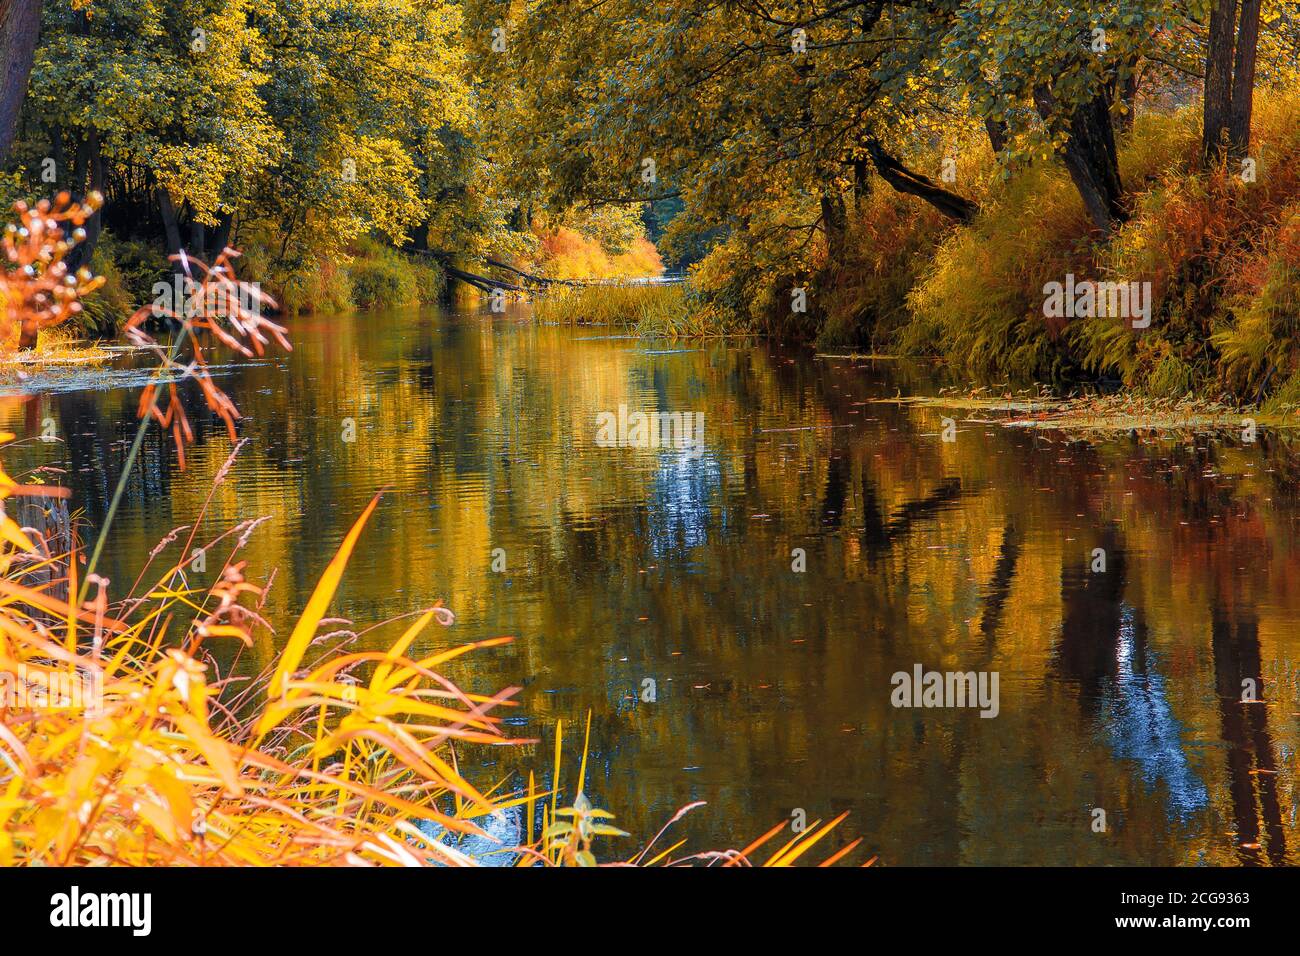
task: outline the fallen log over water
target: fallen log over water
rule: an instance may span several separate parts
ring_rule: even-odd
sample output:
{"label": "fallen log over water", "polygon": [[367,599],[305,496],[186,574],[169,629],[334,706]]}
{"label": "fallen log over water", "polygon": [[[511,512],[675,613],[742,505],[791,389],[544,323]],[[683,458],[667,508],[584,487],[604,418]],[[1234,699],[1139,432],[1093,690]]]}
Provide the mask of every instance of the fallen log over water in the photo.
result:
{"label": "fallen log over water", "polygon": [[558,279],[541,276],[526,272],[492,258],[485,258],[486,264],[495,268],[504,269],[528,280],[544,286],[549,285],[565,285],[573,287],[579,287],[590,284],[579,280]]}
{"label": "fallen log over water", "polygon": [[[583,280],[553,278],[530,273],[491,257],[484,257],[483,262],[490,267],[508,271],[526,282],[544,288],[556,285],[578,288],[596,286],[634,284],[672,284],[683,280],[680,275],[639,278],[635,279],[605,279]],[[527,286],[493,278],[466,270],[452,265],[452,254],[441,250],[412,250],[436,260],[450,276],[486,292],[501,290],[525,294],[529,291]]]}
{"label": "fallen log over water", "polygon": [[499,290],[523,293],[527,291],[524,287],[513,283],[498,280],[458,268],[451,263],[451,254],[438,250],[414,250],[420,254],[426,255],[438,261],[449,277],[457,279],[483,291],[490,292]]}
{"label": "fallen log over water", "polygon": [[496,280],[480,275],[462,270],[444,262],[443,267],[449,276],[471,285],[483,291],[490,292],[501,290],[522,293],[527,291],[524,287],[510,283]]}

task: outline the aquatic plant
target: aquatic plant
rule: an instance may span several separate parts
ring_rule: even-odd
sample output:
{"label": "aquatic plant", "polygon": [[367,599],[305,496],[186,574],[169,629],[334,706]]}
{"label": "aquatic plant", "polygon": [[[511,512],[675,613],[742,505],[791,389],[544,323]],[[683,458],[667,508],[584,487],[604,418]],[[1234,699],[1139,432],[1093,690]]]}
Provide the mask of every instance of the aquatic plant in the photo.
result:
{"label": "aquatic plant", "polygon": [[[10,548],[0,560],[0,631],[4,634],[0,666],[8,693],[0,719],[6,800],[1,809],[0,863],[171,865],[466,863],[454,848],[428,841],[413,842],[415,819],[433,820],[454,831],[474,831],[469,815],[493,807],[439,755],[449,741],[500,742],[502,737],[491,714],[515,689],[488,698],[465,693],[435,673],[440,664],[487,642],[459,647],[415,661],[404,652],[431,622],[450,623],[450,614],[437,605],[424,611],[386,653],[325,654],[319,662],[304,660],[350,553],[374,505],[373,501],[332,559],[272,672],[244,685],[218,674],[204,643],[232,639],[249,645],[266,587],[245,579],[243,562],[228,562],[210,588],[190,587],[169,567],[142,598],[128,603],[129,619],[112,616],[102,580],[92,600],[80,608],[21,583],[22,532],[7,515],[1,521]],[[437,809],[450,793],[462,799],[459,815]],[[75,554],[62,581],[75,591]],[[356,676],[362,664],[374,664],[367,681]]]}
{"label": "aquatic plant", "polygon": [[[592,715],[588,712],[575,796],[571,804],[563,807],[559,801],[563,776],[563,721],[556,722],[552,789],[549,794],[537,792],[534,775],[530,774],[524,804],[526,809],[525,842],[519,849],[518,866],[546,865],[550,866],[597,867],[596,839],[630,836],[613,825],[614,813],[595,807],[585,793],[585,785]],[[666,866],[699,865],[786,867],[794,865],[838,827],[848,816],[847,811],[827,822],[816,820],[799,830],[757,865],[752,858],[780,834],[792,829],[789,822],[781,822],[742,849],[677,853],[687,842],[684,838],[652,854],[651,852],[672,826],[706,803],[698,801],[680,808],[664,826],[630,858],[603,865],[618,866]],[[857,838],[821,860],[818,866],[829,867],[849,857],[863,841]],[[873,866],[877,857],[871,857],[862,866]]]}

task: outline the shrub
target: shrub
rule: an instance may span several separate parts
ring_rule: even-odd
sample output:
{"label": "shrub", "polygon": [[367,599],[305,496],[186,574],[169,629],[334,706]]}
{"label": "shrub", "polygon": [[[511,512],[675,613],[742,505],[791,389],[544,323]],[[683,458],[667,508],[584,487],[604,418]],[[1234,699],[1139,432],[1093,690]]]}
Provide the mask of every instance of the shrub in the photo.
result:
{"label": "shrub", "polygon": [[954,231],[941,245],[908,300],[914,316],[896,338],[904,352],[941,354],[959,371],[978,379],[1009,377],[1032,380],[1062,373],[1065,359],[1056,341],[1061,329],[1050,329],[1043,318],[1043,285],[1072,271],[1085,274],[1090,228],[1084,209],[1067,176],[1052,164],[1035,165],[1017,172],[968,227]]}
{"label": "shrub", "polygon": [[358,308],[385,308],[412,305],[420,301],[419,285],[413,265],[400,254],[390,248],[371,241],[359,242],[347,269],[350,280],[352,304]]}
{"label": "shrub", "polygon": [[242,275],[257,283],[279,302],[281,309],[285,315],[312,314],[330,314],[349,311],[352,307],[352,288],[348,268],[335,257],[303,245],[288,243],[283,257],[280,253],[280,245],[263,225],[240,231],[246,251],[241,259]]}
{"label": "shrub", "polygon": [[551,230],[543,231],[539,236],[539,250],[542,270],[549,276],[575,280],[648,277],[663,273],[663,263],[654,245],[644,238],[634,238],[625,251],[614,253],[607,250],[597,238],[588,237],[571,228],[561,226]]}
{"label": "shrub", "polygon": [[[1143,114],[1120,147],[1121,172],[1130,193],[1131,218],[1107,238],[1095,233],[1065,172],[1055,162],[1020,170],[984,202],[983,211],[969,227],[956,230],[941,244],[908,299],[913,314],[901,327],[896,340],[904,351],[939,354],[974,379],[1057,380],[1081,377],[1113,378],[1152,395],[1174,396],[1208,386],[1217,376],[1240,396],[1259,386],[1260,376],[1270,374],[1255,361],[1267,347],[1245,341],[1261,331],[1261,316],[1234,318],[1262,288],[1258,281],[1277,223],[1300,194],[1300,98],[1288,91],[1259,91],[1253,137],[1258,164],[1255,180],[1247,183],[1236,169],[1199,172],[1199,115],[1195,109]],[[1151,282],[1152,327],[1138,333],[1113,316],[1053,323],[1042,316],[1043,284],[1063,280],[1067,272],[1094,280]],[[1275,273],[1267,295],[1276,299],[1287,279]],[[1218,348],[1232,347],[1233,355],[1220,376]]]}
{"label": "shrub", "polygon": [[825,317],[816,339],[817,346],[863,346],[875,351],[887,346],[910,319],[907,298],[934,250],[954,224],[927,204],[882,186],[870,193],[861,210],[851,216],[846,234],[844,262],[831,267],[817,282],[819,301],[825,302]]}
{"label": "shrub", "polygon": [[1231,301],[1233,320],[1214,335],[1212,341],[1221,354],[1221,374],[1226,385],[1235,393],[1259,401],[1270,386],[1283,386],[1275,397],[1275,404],[1287,405],[1295,402],[1293,380],[1300,368],[1300,203],[1292,205],[1270,242],[1262,244],[1250,269],[1243,269],[1242,284],[1249,286]]}
{"label": "shrub", "polygon": [[83,310],[77,320],[78,327],[89,336],[108,337],[115,335],[123,322],[135,309],[136,304],[133,300],[122,271],[113,257],[112,241],[108,245],[98,244],[91,259],[90,268],[94,274],[103,278],[103,285],[82,300]]}
{"label": "shrub", "polygon": [[779,269],[762,267],[768,257],[755,254],[755,250],[744,234],[733,234],[713,248],[702,260],[691,267],[689,275],[694,320],[703,328],[719,334],[744,331],[791,335],[801,339],[810,337],[816,333],[817,318],[815,312],[794,313],[790,307],[792,289],[809,286],[812,280],[811,273],[801,272],[799,265],[789,265]]}
{"label": "shrub", "polygon": [[108,230],[104,230],[98,239],[91,264],[92,270],[106,277],[109,285],[119,285],[124,299],[128,304],[127,315],[135,308],[154,299],[154,287],[156,283],[170,281],[172,270],[166,256],[148,242],[120,238]]}

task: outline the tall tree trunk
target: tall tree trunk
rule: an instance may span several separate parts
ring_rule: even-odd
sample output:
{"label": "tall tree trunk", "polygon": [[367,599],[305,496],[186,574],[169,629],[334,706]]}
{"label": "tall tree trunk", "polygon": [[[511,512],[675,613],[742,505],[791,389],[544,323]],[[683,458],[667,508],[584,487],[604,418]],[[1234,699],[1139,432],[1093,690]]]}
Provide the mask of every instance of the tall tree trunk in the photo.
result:
{"label": "tall tree trunk", "polygon": [[1229,122],[1229,153],[1239,159],[1249,153],[1251,122],[1261,0],[1241,0],[1240,23],[1236,44],[1231,107]]}
{"label": "tall tree trunk", "polygon": [[214,233],[211,252],[214,258],[218,256],[229,246],[234,217],[233,212],[221,212],[218,218],[218,225]]}
{"label": "tall tree trunk", "polygon": [[35,320],[24,320],[20,327],[20,333],[17,348],[20,351],[26,351],[34,349],[37,344],[39,332],[39,328]]}
{"label": "tall tree trunk", "polygon": [[1235,43],[1237,0],[1216,0],[1210,12],[1206,60],[1203,109],[1203,135],[1202,152],[1207,161],[1213,159],[1223,149],[1232,111],[1233,87],[1233,59]]}
{"label": "tall tree trunk", "polygon": [[68,182],[68,173],[65,163],[65,155],[63,139],[63,127],[57,124],[45,128],[51,145],[51,151],[54,162],[55,184]]}
{"label": "tall tree trunk", "polygon": [[852,164],[853,170],[853,199],[855,212],[859,211],[870,191],[870,178],[866,159],[854,159]]}
{"label": "tall tree trunk", "polygon": [[991,147],[995,154],[1000,153],[1006,148],[1008,137],[1007,125],[1004,121],[989,117],[984,120],[985,127]]}
{"label": "tall tree trunk", "polygon": [[0,0],[0,68],[3,72],[0,84],[0,165],[6,161],[17,133],[19,120],[27,89],[40,32],[42,0]]}
{"label": "tall tree trunk", "polygon": [[[1109,97],[1104,89],[1098,91],[1091,99],[1075,107],[1068,119],[1068,139],[1062,153],[1062,158],[1090,217],[1098,228],[1108,234],[1127,218],[1123,200],[1123,186],[1120,176]],[[1061,122],[1053,95],[1043,86],[1034,91],[1035,106],[1046,123],[1055,126]]]}
{"label": "tall tree trunk", "polygon": [[844,250],[847,225],[846,206],[840,190],[834,189],[822,192],[820,200],[823,230],[826,236],[831,263],[841,263]]}
{"label": "tall tree trunk", "polygon": [[70,192],[75,196],[79,196],[83,194],[89,162],[89,143],[78,130],[74,134],[73,147],[73,162],[71,171],[67,181]]}
{"label": "tall tree trunk", "polygon": [[1136,98],[1138,90],[1138,76],[1136,59],[1128,64],[1129,69],[1119,87],[1119,98],[1125,109],[1120,118],[1120,128],[1125,131],[1131,131],[1134,127],[1136,115]]}
{"label": "tall tree trunk", "polygon": [[[155,187],[155,197],[163,224],[168,255],[177,255],[181,250],[181,237],[177,213],[173,202],[167,190],[163,187]],[[173,261],[173,273],[182,274],[183,270],[179,262]]]}
{"label": "tall tree trunk", "polygon": [[[90,180],[87,196],[96,192],[102,200],[106,182],[105,162],[97,131],[93,126],[89,132],[90,150]],[[86,260],[88,263],[102,230],[102,205],[86,223],[87,238],[84,244]]]}
{"label": "tall tree trunk", "polygon": [[[76,165],[70,186],[71,191],[76,198],[83,199],[93,192],[102,193],[105,185],[105,166],[97,130],[92,126],[83,141],[78,144]],[[67,258],[69,268],[74,270],[89,264],[102,231],[102,207],[87,220],[85,225],[86,239],[71,250]]]}
{"label": "tall tree trunk", "polygon": [[190,227],[190,238],[189,253],[201,261],[207,262],[207,231],[206,226],[195,218],[191,218]]}

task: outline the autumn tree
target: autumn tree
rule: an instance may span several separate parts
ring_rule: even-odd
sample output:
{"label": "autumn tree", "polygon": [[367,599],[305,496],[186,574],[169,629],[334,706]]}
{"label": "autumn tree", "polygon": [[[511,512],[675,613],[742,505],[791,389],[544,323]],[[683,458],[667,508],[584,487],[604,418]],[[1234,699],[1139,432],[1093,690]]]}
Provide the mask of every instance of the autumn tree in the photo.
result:
{"label": "autumn tree", "polygon": [[[247,240],[260,235],[282,264],[335,254],[361,236],[375,234],[399,245],[443,215],[442,228],[451,229],[446,207],[459,207],[470,231],[479,225],[467,182],[483,183],[457,4],[438,0],[265,0],[51,0],[45,4],[43,37],[36,51],[22,139],[14,161],[27,170],[34,192],[66,187],[78,196],[97,189],[108,196],[104,214],[115,230],[156,235],[170,253],[183,247],[200,256],[216,251],[242,229]],[[81,256],[93,253],[96,221]]]}
{"label": "autumn tree", "polygon": [[[258,95],[266,53],[248,23],[252,0],[100,0],[84,9],[64,1],[47,3],[44,35],[33,69],[29,107],[33,133],[25,156],[42,171],[41,183],[51,181],[80,195],[94,189],[108,196],[107,214],[120,223],[159,222],[169,252],[186,245],[203,254],[207,228],[228,227],[232,203],[277,158],[281,139]],[[93,230],[85,255],[93,249]]]}

